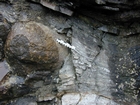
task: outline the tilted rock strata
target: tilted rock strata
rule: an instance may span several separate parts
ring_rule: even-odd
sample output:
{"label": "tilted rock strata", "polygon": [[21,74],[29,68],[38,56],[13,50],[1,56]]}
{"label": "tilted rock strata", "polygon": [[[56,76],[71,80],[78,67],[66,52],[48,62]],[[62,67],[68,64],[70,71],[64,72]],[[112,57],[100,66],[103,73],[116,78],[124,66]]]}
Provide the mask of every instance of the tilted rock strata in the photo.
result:
{"label": "tilted rock strata", "polygon": [[[5,52],[6,58],[11,67],[11,71],[9,76],[6,75],[3,79],[0,89],[0,104],[21,105],[29,104],[42,105],[42,104],[49,105],[75,104],[80,105],[88,105],[92,104],[101,105],[140,105],[140,89],[139,91],[140,83],[140,79],[139,68],[140,64],[139,55],[140,48],[139,23],[139,1],[121,0],[123,1],[115,0],[86,0],[71,2],[60,0],[59,1],[53,0],[49,0],[49,4],[54,2],[55,6],[63,6],[68,9],[73,10],[75,14],[72,16],[67,16],[44,7],[44,6],[38,4],[40,0],[32,0],[38,3],[14,0],[14,1],[11,0],[9,5],[4,1],[0,6],[0,11],[7,21],[14,25],[8,38],[5,48]],[[74,49],[67,49],[68,46],[74,46]],[[52,45],[54,48],[47,47],[47,45]],[[56,39],[60,41],[66,43],[58,43]],[[61,65],[61,60],[64,60],[64,64]],[[26,22],[28,21],[36,21],[34,22]],[[68,52],[70,55],[66,56]],[[51,56],[49,52],[51,52]],[[56,57],[56,59],[52,58]]]}
{"label": "tilted rock strata", "polygon": [[[139,1],[121,0],[81,0],[83,1],[75,0],[76,1],[71,0],[67,1],[68,0],[59,0],[61,1],[53,0],[30,0],[39,3],[46,7],[55,11],[57,11],[67,15],[72,16],[72,14],[76,11],[77,11],[87,16],[98,19],[101,21],[113,22],[114,21],[124,22],[129,21],[135,21],[139,19],[140,17],[140,9],[139,11],[140,1],[138,0]],[[110,14],[110,16],[107,15]],[[104,19],[101,18],[104,17]],[[99,11],[101,12],[98,12]],[[97,15],[94,15],[95,14]]]}

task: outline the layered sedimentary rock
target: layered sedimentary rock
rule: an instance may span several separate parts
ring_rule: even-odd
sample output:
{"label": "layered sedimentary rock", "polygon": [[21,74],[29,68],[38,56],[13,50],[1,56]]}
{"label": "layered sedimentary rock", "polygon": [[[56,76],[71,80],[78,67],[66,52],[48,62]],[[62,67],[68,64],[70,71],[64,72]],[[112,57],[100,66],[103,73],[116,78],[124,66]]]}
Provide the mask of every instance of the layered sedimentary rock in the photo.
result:
{"label": "layered sedimentary rock", "polygon": [[140,37],[139,8],[140,2],[135,0],[134,1],[126,0],[81,0],[83,1],[75,0],[27,0],[29,1],[21,0],[22,1],[14,0],[1,0],[0,5],[0,11],[3,19],[1,27],[3,27],[2,30],[7,30],[0,33],[0,50],[2,61],[0,66],[2,67],[5,62],[8,68],[0,69],[3,74],[1,77],[0,86],[0,104],[9,105],[31,105],[29,104],[38,105],[140,105],[140,72],[139,68],[140,64],[139,60],[140,54]]}
{"label": "layered sedimentary rock", "polygon": [[[137,0],[132,1],[128,0],[81,0],[83,1],[75,0],[58,0],[60,1],[54,0],[30,0],[41,4],[43,4],[42,5],[55,11],[57,11],[70,16],[75,12],[73,11],[77,11],[87,16],[98,19],[98,20],[106,22],[115,21],[119,22],[121,21],[125,22],[134,20],[138,20],[140,17],[139,11],[140,1],[135,1]],[[102,18],[103,16],[104,18],[104,19]],[[101,12],[98,12],[99,11]],[[108,13],[109,12],[111,13]]]}

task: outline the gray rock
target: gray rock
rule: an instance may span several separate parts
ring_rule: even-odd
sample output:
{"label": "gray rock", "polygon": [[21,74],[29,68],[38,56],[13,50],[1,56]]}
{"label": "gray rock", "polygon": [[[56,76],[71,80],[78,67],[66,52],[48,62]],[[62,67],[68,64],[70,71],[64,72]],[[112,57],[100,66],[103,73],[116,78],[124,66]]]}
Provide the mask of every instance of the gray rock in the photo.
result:
{"label": "gray rock", "polygon": [[4,51],[3,47],[4,47],[2,39],[0,39],[0,60],[2,60],[4,56]]}
{"label": "gray rock", "polygon": [[[10,30],[10,26],[8,22],[3,15],[3,14],[0,14],[0,40],[2,39],[3,41],[5,41]],[[1,42],[1,41],[0,42]]]}
{"label": "gray rock", "polygon": [[[99,92],[97,93],[106,97],[111,98],[111,92],[110,87],[114,86],[113,82],[110,77],[110,71],[108,63],[109,58],[105,50],[99,48],[100,42],[101,39],[97,39],[96,35],[96,34],[94,35],[92,30],[88,29],[86,29],[87,27],[80,25],[82,26],[75,25],[78,27],[73,28],[73,32],[72,45],[76,47],[74,48],[77,50],[72,50],[73,58],[73,63],[75,68],[76,78],[77,76],[76,84],[78,88],[76,89],[81,92],[85,91],[85,92],[89,91],[93,92]],[[79,30],[82,29],[84,30]],[[99,40],[97,41],[95,40]],[[88,33],[85,33],[86,32]],[[82,35],[83,34],[85,35]],[[86,35],[87,34],[89,35]]]}
{"label": "gray rock", "polygon": [[[9,23],[13,23],[16,22],[17,16],[17,14],[15,14],[14,9],[10,6],[6,4],[4,5],[0,5],[0,11],[4,19],[6,19]],[[7,7],[8,7],[8,8],[7,9]]]}
{"label": "gray rock", "polygon": [[[24,0],[10,0],[10,4],[1,0],[0,5],[0,10],[1,14],[0,21],[1,32],[0,52],[3,52],[3,46],[5,46],[5,51],[6,59],[10,65],[12,71],[5,75],[7,72],[2,75],[0,87],[0,104],[5,104],[20,105],[24,104],[52,105],[67,105],[71,104],[76,105],[139,105],[140,95],[139,86],[140,88],[139,52],[140,48],[139,25],[140,9],[139,11],[140,1],[138,0],[131,1],[129,0],[83,0],[82,1],[76,0],[28,0],[28,2]],[[62,40],[70,45],[75,47],[75,49],[70,49],[56,41],[56,39]],[[6,42],[4,41],[7,37],[9,22],[13,26]],[[74,10],[75,15],[71,16]],[[52,9],[53,10],[46,9],[45,7]],[[43,4],[41,6],[37,3]],[[3,56],[0,55],[1,60]],[[67,15],[62,15],[61,13],[65,14]],[[30,97],[24,97],[26,96],[32,96]]]}
{"label": "gray rock", "polygon": [[52,85],[44,85],[35,91],[34,97],[35,96],[37,101],[40,102],[46,101],[50,101],[54,99],[55,99],[56,95],[55,97],[55,92],[52,90],[56,87],[55,86],[51,84]]}
{"label": "gray rock", "polygon": [[71,93],[69,94],[65,94],[62,98],[62,105],[77,105],[80,99],[80,94],[75,93]]}
{"label": "gray rock", "polygon": [[[10,28],[9,24],[4,22],[0,22],[0,39],[1,37],[4,41],[6,39],[9,32]],[[6,20],[5,19],[5,21],[6,21]]]}
{"label": "gray rock", "polygon": [[122,28],[119,35],[123,36],[136,35],[140,34],[139,27],[139,23],[132,23],[134,24],[130,25],[130,27],[126,29],[124,28],[123,30]]}
{"label": "gray rock", "polygon": [[[107,55],[107,51],[103,50],[101,50],[95,61],[95,62],[99,67],[103,67],[107,69],[109,69],[109,67],[108,63],[109,59]],[[108,70],[107,72],[109,72]]]}
{"label": "gray rock", "polygon": [[5,60],[2,62],[0,62],[0,82],[4,77],[10,70],[10,68],[6,61]]}
{"label": "gray rock", "polygon": [[8,104],[12,105],[38,105],[37,102],[36,102],[34,97],[22,97],[24,98],[19,98],[14,100],[14,101]]}
{"label": "gray rock", "polygon": [[63,67],[60,69],[59,74],[59,80],[58,84],[59,84],[57,87],[57,88],[59,92],[66,91],[68,92],[75,91],[75,75],[73,66],[70,54],[68,57],[67,55],[67,59],[66,57]]}
{"label": "gray rock", "polygon": [[[72,16],[73,12],[72,10],[67,7],[71,5],[72,8],[72,3],[66,2],[67,3],[63,2],[58,1],[60,2],[56,1],[42,0],[31,0],[33,1],[41,4],[46,7],[55,11],[56,11],[60,12],[69,16]],[[68,4],[69,4],[69,5],[68,6]]]}
{"label": "gray rock", "polygon": [[63,95],[62,100],[62,105],[120,105],[114,102],[109,99],[103,97],[99,97],[97,94],[91,93],[70,93]]}
{"label": "gray rock", "polygon": [[104,32],[111,33],[112,34],[119,35],[119,29],[117,27],[107,26],[101,26],[103,27],[99,27],[98,29]]}
{"label": "gray rock", "polygon": [[[123,104],[124,101],[127,105],[129,103],[130,105],[133,104],[138,104],[136,100],[140,99],[139,98],[138,94],[139,94],[137,89],[136,88],[137,86],[135,85],[137,80],[138,74],[136,74],[140,71],[138,70],[139,66],[135,63],[137,62],[138,64],[139,60],[139,59],[136,60],[137,56],[138,58],[139,45],[139,36],[128,38],[112,37],[111,35],[107,35],[106,33],[106,37],[103,38],[103,42],[107,44],[106,50],[108,50],[108,55],[109,59],[108,62],[110,70],[110,77],[114,83],[115,87],[113,87],[111,88],[112,92],[112,96],[117,100],[119,96],[122,100],[123,99],[120,103],[121,104]],[[136,59],[133,62],[132,58],[133,59]],[[130,42],[130,43],[127,42],[131,41]],[[126,99],[126,103],[125,101]],[[135,92],[136,91],[138,92]]]}
{"label": "gray rock", "polygon": [[24,79],[22,77],[16,76],[12,76],[9,74],[8,74],[2,79],[4,80],[0,81],[0,100],[6,100],[7,98],[12,99],[13,98],[22,96],[29,93],[30,92],[30,88],[26,85],[24,85]]}

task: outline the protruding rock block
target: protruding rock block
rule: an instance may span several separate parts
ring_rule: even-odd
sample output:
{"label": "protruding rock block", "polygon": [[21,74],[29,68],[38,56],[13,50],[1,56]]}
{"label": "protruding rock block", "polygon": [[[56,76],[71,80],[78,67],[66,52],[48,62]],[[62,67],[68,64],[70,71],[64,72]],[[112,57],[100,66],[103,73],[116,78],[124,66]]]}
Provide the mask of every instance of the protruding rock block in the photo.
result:
{"label": "protruding rock block", "polygon": [[6,19],[4,18],[3,14],[0,13],[0,38],[5,41],[5,39],[6,39],[10,29],[10,26]]}
{"label": "protruding rock block", "polygon": [[9,63],[13,68],[14,73],[16,73],[20,75],[25,75],[32,71],[45,70],[53,70],[59,68],[60,68],[63,63],[63,60],[67,54],[67,49],[63,46],[59,45],[59,43],[55,41],[58,37],[62,39],[63,39],[62,36],[61,36],[46,26],[43,25],[38,23],[33,22],[29,22],[27,23],[17,23],[13,26],[11,31],[8,37],[5,48],[6,55],[6,59],[7,57]]}
{"label": "protruding rock block", "polygon": [[0,83],[1,81],[5,75],[9,72],[9,69],[7,64],[5,60],[2,62],[0,62]]}
{"label": "protruding rock block", "polygon": [[59,2],[56,0],[57,1],[45,0],[30,0],[38,3],[39,3],[46,7],[55,11],[57,11],[61,13],[65,14],[69,16],[72,16],[73,12],[71,8],[70,10],[70,7],[73,8],[72,5],[74,4],[71,2],[64,2],[66,1],[60,2],[59,0]]}

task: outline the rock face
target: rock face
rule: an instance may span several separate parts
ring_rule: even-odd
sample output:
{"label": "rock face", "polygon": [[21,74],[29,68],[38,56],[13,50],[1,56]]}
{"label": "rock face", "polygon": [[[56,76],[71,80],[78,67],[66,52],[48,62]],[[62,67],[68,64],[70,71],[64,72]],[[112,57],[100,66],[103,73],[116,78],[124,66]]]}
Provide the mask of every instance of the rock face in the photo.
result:
{"label": "rock face", "polygon": [[8,33],[10,29],[10,26],[6,19],[1,15],[3,14],[0,14],[0,61],[3,60],[4,56],[4,50],[3,52],[4,47],[4,43],[7,37]]}
{"label": "rock face", "polygon": [[2,60],[4,55],[3,52],[3,42],[1,38],[0,41],[0,60]]}
{"label": "rock face", "polygon": [[62,105],[90,105],[88,104],[93,105],[118,105],[116,104],[109,99],[101,97],[91,93],[79,93],[81,94],[77,93],[71,93],[64,95],[62,98]]}
{"label": "rock face", "polygon": [[73,10],[73,3],[71,2],[60,1],[56,1],[42,0],[31,0],[31,1],[39,3],[46,7],[55,11],[57,11],[70,16],[73,14],[72,8]]}
{"label": "rock face", "polygon": [[[132,1],[128,0],[81,0],[83,1],[75,0],[68,0],[70,1],[64,0],[59,0],[61,1],[53,0],[30,0],[41,4],[43,4],[42,5],[55,11],[57,11],[70,16],[74,13],[75,10],[79,10],[77,11],[79,12],[90,17],[95,18],[101,21],[108,22],[112,21],[123,22],[121,21],[125,22],[135,20],[135,21],[140,18],[139,10],[140,2],[139,0],[135,1],[137,0]],[[110,16],[106,16],[110,13],[111,11]],[[104,18],[104,19],[102,18],[103,16]],[[98,12],[99,11],[101,12]]]}
{"label": "rock face", "polygon": [[[29,1],[21,0],[0,0],[1,25],[0,40],[0,77],[0,105],[68,105],[140,105],[140,65],[139,61],[140,53],[140,37],[139,8],[140,2],[135,0],[134,1],[126,0],[81,0],[83,1],[75,0],[27,0]],[[8,66],[4,66],[5,63]]]}
{"label": "rock face", "polygon": [[[64,57],[67,55],[67,51],[63,48],[56,42],[56,40],[59,36],[57,34],[47,27],[44,26],[38,23],[33,22],[29,22],[27,23],[18,23],[13,26],[11,31],[8,37],[5,48],[6,53],[6,57],[14,69],[13,73],[14,72],[20,75],[27,75],[28,72],[40,70],[53,70],[58,68],[62,65]],[[65,50],[65,51],[62,52],[62,50]],[[18,70],[21,69],[21,71]],[[12,61],[10,60],[13,59]]]}

